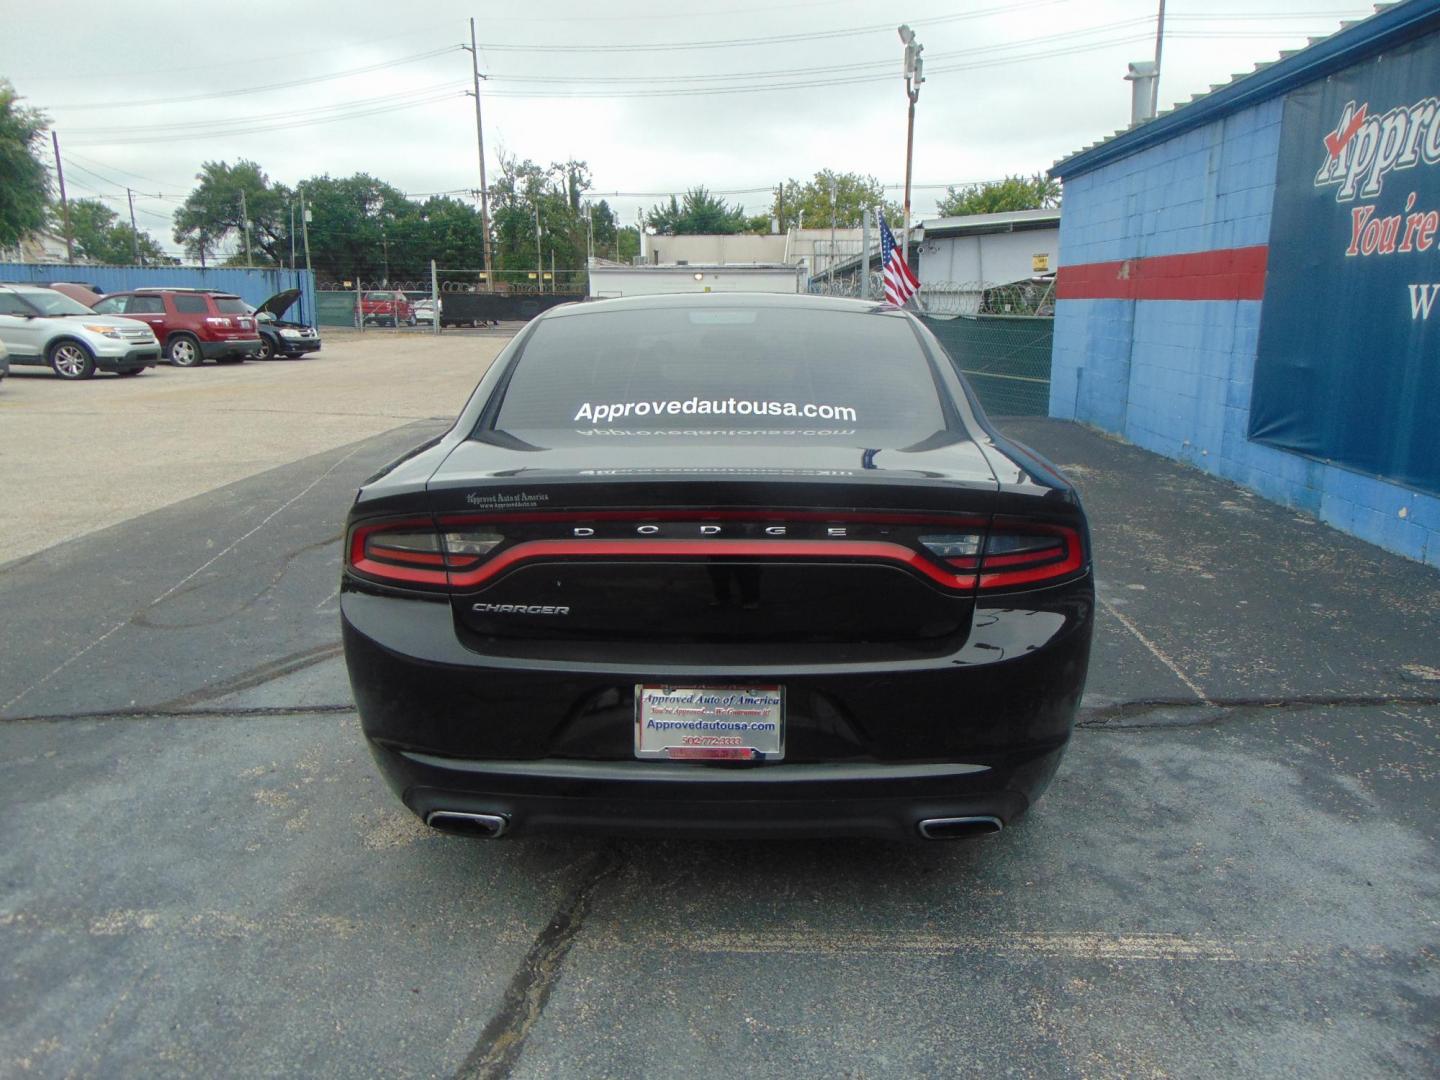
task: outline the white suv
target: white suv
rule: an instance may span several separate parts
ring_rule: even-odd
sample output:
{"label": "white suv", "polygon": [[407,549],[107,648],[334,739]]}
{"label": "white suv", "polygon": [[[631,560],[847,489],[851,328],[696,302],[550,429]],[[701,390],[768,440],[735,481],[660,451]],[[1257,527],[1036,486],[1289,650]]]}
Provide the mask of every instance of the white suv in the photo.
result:
{"label": "white suv", "polygon": [[90,378],[97,370],[112,371],[131,376],[155,365],[160,355],[159,343],[148,325],[135,319],[98,315],[84,305],[56,291],[37,285],[0,283],[0,340],[7,348],[11,365],[49,365],[61,378],[75,380]]}

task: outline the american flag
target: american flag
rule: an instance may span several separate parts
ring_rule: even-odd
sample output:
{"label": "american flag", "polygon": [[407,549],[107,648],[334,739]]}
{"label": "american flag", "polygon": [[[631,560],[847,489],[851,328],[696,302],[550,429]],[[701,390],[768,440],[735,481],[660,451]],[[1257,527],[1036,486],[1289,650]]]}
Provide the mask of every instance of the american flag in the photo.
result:
{"label": "american flag", "polygon": [[896,240],[882,215],[879,220],[881,237],[882,273],[886,298],[889,303],[901,308],[919,289],[919,282],[897,248]]}

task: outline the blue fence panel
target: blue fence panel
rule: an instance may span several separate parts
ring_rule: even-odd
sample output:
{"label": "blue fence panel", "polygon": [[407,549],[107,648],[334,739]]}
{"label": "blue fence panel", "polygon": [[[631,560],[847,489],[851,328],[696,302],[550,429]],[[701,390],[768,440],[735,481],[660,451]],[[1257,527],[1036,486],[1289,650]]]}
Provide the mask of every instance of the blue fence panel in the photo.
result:
{"label": "blue fence panel", "polygon": [[315,294],[313,274],[304,270],[214,267],[153,267],[58,264],[0,263],[0,281],[41,283],[68,282],[91,285],[106,294],[148,287],[201,288],[233,293],[256,307],[271,296],[288,289],[301,289],[302,295],[286,317],[292,321],[315,325]]}

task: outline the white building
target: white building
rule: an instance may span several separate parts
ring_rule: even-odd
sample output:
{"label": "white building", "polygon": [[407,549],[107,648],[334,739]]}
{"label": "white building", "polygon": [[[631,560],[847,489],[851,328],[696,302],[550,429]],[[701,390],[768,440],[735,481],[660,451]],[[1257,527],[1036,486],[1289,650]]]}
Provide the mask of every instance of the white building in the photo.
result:
{"label": "white building", "polygon": [[65,264],[69,262],[66,243],[63,238],[47,231],[41,230],[23,236],[19,244],[11,248],[0,249],[0,261],[36,264]]}
{"label": "white building", "polygon": [[589,264],[589,296],[596,299],[626,296],[683,293],[738,292],[798,293],[803,291],[806,275],[800,266],[770,263],[736,265],[732,264],[697,263],[654,265],[627,265],[593,258]]}
{"label": "white building", "polygon": [[1060,209],[1044,209],[932,219],[922,223],[923,240],[911,247],[919,249],[917,273],[923,285],[989,286],[1005,284],[1053,272],[1058,264]]}
{"label": "white building", "polygon": [[860,252],[862,229],[856,228],[796,228],[792,228],[785,233],[763,234],[705,234],[645,237],[645,261],[655,264],[708,264],[713,266],[741,264],[786,264],[802,266],[809,275],[824,273],[832,263],[855,257]]}

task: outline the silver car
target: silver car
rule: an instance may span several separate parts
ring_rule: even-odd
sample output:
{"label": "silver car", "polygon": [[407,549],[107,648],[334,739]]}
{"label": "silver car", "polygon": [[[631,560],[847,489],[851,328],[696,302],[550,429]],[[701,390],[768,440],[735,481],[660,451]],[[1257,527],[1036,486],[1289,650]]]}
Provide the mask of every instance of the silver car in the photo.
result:
{"label": "silver car", "polygon": [[11,365],[49,365],[59,377],[72,380],[89,379],[98,369],[131,376],[157,364],[161,348],[150,327],[141,321],[120,317],[100,315],[69,297],[43,286],[16,283],[0,285],[0,342],[7,348]]}

